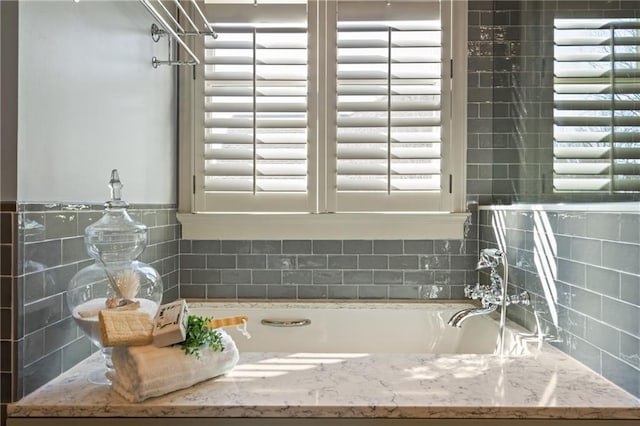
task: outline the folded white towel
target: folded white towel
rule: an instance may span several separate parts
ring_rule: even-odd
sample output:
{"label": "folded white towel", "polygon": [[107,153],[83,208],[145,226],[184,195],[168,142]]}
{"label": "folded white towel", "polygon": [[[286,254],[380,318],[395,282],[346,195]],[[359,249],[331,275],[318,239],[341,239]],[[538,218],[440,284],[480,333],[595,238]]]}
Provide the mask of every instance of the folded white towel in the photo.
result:
{"label": "folded white towel", "polygon": [[238,363],[239,355],[236,345],[232,338],[222,330],[218,330],[222,335],[224,350],[218,352],[203,348],[199,359],[192,355],[186,355],[179,346],[159,348],[152,345],[127,347],[123,346],[114,347],[112,355],[114,370],[106,374],[112,382],[112,389],[130,402],[139,402],[151,397],[157,396],[188,387],[200,382],[227,373]]}

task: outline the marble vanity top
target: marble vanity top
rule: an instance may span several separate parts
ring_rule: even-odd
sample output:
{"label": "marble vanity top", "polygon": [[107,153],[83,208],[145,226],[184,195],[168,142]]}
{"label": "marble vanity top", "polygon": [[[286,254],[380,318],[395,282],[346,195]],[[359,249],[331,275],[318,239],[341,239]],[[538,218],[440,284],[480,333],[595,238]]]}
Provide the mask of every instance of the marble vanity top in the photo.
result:
{"label": "marble vanity top", "polygon": [[532,356],[501,359],[492,355],[382,354],[242,353],[239,363],[229,375],[203,382],[190,388],[135,404],[129,403],[119,397],[107,386],[98,386],[87,382],[87,376],[101,366],[101,359],[97,353],[20,401],[7,406],[9,417],[211,417],[425,418],[517,418],[592,419],[640,419],[640,401],[559,351],[549,347]]}

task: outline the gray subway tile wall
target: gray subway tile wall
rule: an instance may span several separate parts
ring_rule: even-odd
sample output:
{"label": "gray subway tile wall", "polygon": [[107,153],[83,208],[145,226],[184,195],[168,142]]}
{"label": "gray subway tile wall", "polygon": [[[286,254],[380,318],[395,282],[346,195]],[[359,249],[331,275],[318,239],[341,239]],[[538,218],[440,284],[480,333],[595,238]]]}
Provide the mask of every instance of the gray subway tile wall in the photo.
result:
{"label": "gray subway tile wall", "polygon": [[[71,318],[65,297],[68,282],[78,270],[92,263],[86,251],[83,235],[85,227],[102,217],[104,207],[98,206],[51,204],[19,204],[17,216],[17,240],[14,246],[18,251],[14,276],[17,284],[16,291],[15,334],[13,338],[16,354],[13,367],[15,399],[24,396],[85,358],[96,350]],[[133,218],[147,225],[149,229],[149,244],[139,259],[153,266],[162,276],[165,302],[178,298],[178,267],[179,225],[176,219],[176,208],[171,205],[138,205],[130,208],[129,212]]]}
{"label": "gray subway tile wall", "polygon": [[4,424],[6,417],[6,405],[13,400],[13,390],[12,381],[14,369],[13,353],[16,349],[13,338],[13,319],[15,308],[13,298],[15,294],[13,290],[14,284],[14,260],[16,253],[14,242],[16,238],[16,208],[15,203],[4,202],[0,204],[0,332],[0,424]]}
{"label": "gray subway tile wall", "polygon": [[469,1],[468,6],[467,98],[468,105],[467,112],[467,200],[481,204],[490,204],[492,200],[493,154],[492,132],[493,100],[493,83],[494,67],[492,54],[493,44],[493,2],[481,1]]}
{"label": "gray subway tile wall", "polygon": [[[384,299],[403,298],[449,298],[460,293],[456,288],[475,280],[474,267],[477,258],[475,228],[471,226],[466,240],[375,240],[235,241],[180,241],[180,297],[215,298],[289,298],[293,299],[368,298]],[[295,247],[301,248],[301,253],[291,253]]]}
{"label": "gray subway tile wall", "polygon": [[[607,213],[579,211],[556,211],[500,208],[495,206],[490,209],[480,209],[480,247],[498,247],[499,235],[523,233],[532,237],[527,239],[506,239],[507,244],[504,248],[508,256],[511,293],[526,290],[533,296],[531,307],[511,306],[508,311],[514,320],[536,332],[536,314],[540,320],[543,332],[551,337],[551,343],[636,396],[640,397],[640,273],[637,268],[640,257],[640,226],[623,228],[622,223],[638,223],[631,219],[639,217],[640,213]],[[581,225],[597,223],[595,231]],[[627,241],[621,242],[624,232]],[[506,223],[502,229],[497,223]],[[533,244],[527,242],[532,238]]]}
{"label": "gray subway tile wall", "polygon": [[[493,2],[494,7],[492,23],[480,27],[479,31],[487,33],[486,40],[474,43],[476,50],[484,51],[487,57],[493,61],[493,81],[487,77],[481,81],[493,91],[493,103],[488,120],[492,121],[492,126],[485,126],[489,132],[493,169],[492,178],[490,182],[475,175],[470,187],[489,192],[491,201],[483,204],[522,202],[557,202],[578,201],[587,202],[640,200],[640,194],[581,193],[576,191],[559,195],[553,191],[553,145],[554,119],[554,18],[640,18],[640,9],[635,1],[588,1],[566,0],[553,1],[539,0],[518,1],[498,0]],[[484,119],[480,110],[476,111],[478,121]],[[472,173],[479,173],[481,169],[472,168]],[[493,45],[492,53],[486,45]],[[482,98],[482,92],[474,98]]]}

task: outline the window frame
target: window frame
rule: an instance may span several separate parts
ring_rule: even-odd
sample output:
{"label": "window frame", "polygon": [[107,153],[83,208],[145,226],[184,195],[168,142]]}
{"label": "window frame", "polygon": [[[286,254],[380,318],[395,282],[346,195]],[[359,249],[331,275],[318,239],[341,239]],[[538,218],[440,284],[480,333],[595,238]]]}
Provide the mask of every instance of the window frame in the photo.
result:
{"label": "window frame", "polygon": [[[450,116],[442,121],[464,123],[450,126],[448,139],[453,142],[448,144],[451,168],[443,163],[443,176],[451,175],[450,184],[451,193],[438,211],[373,211],[332,213],[319,210],[314,200],[319,200],[331,209],[332,201],[325,185],[315,185],[318,191],[308,204],[310,211],[289,213],[251,212],[214,213],[198,211],[195,204],[196,170],[195,143],[200,143],[198,121],[202,119],[199,95],[197,95],[196,73],[202,73],[203,67],[181,67],[178,71],[179,167],[178,180],[178,218],[182,225],[183,239],[292,239],[344,239],[388,239],[392,238],[415,239],[458,239],[464,237],[464,226],[470,215],[466,210],[466,161],[467,95],[466,91],[467,71],[467,3],[462,1],[448,0],[450,16],[442,15],[442,31],[450,33],[451,43],[446,47],[451,53],[452,62],[442,64],[442,73],[451,73],[450,86],[464,87],[464,90],[450,90],[448,100],[451,104]],[[315,129],[316,121],[309,120],[309,140],[312,145],[312,138],[323,139],[328,132],[327,127],[336,124],[331,112],[317,110],[331,88],[335,88],[335,82],[330,81],[332,71],[320,66],[317,73],[310,72],[308,87],[320,87],[318,100],[309,95],[309,115],[318,114],[318,123],[327,123]],[[317,22],[325,21],[335,12],[331,6],[334,2],[310,0],[308,25],[310,34],[315,34]],[[327,181],[324,171],[331,169],[321,162],[330,157],[330,153],[319,156],[320,161],[309,161],[309,185],[315,177]],[[328,49],[327,45],[335,42],[335,32],[331,34],[320,34],[317,40],[311,37],[311,54]],[[319,149],[329,149],[323,144],[314,144]],[[331,83],[319,86],[318,82],[324,80]],[[203,44],[202,38],[196,38],[193,42]],[[455,21],[455,32],[451,29]]]}

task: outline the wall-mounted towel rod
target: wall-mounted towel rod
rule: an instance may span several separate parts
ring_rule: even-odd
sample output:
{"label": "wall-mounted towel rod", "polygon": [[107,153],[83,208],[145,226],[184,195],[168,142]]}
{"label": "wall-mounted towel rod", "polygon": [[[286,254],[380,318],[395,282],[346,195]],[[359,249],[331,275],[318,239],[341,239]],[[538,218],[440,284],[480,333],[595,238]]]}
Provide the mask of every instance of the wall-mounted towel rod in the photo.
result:
{"label": "wall-mounted towel rod", "polygon": [[[217,39],[217,35],[196,1],[197,0],[189,0],[193,16],[191,16],[182,3],[187,3],[186,0],[173,0],[173,7],[176,13],[171,13],[169,9],[161,0],[140,0],[147,10],[160,25],[152,24],[151,29],[151,34],[153,41],[158,42],[162,36],[169,35],[169,56],[168,60],[162,61],[155,57],[152,58],[152,65],[156,68],[160,65],[195,65],[201,62],[186,42],[184,38],[188,36],[211,36]],[[178,44],[190,58],[189,60],[179,60],[176,53],[172,56],[172,40],[174,44]],[[181,24],[178,18],[178,13],[190,25],[191,31],[185,30],[186,24]],[[204,30],[201,30],[195,22],[199,18],[204,24]]]}

